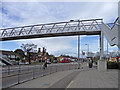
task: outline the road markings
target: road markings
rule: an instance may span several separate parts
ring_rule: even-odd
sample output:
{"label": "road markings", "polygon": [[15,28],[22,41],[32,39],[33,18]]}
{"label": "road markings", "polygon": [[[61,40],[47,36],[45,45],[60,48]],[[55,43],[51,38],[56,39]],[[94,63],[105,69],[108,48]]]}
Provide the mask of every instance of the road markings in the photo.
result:
{"label": "road markings", "polygon": [[[65,88],[69,88],[74,81],[71,81],[67,86],[67,87]],[[66,89],[66,90],[67,90],[68,89]]]}

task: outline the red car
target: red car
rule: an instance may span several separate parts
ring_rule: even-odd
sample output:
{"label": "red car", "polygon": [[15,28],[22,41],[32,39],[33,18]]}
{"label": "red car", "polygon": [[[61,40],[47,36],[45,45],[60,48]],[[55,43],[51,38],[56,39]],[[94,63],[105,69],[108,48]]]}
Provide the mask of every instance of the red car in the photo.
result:
{"label": "red car", "polygon": [[70,60],[65,60],[65,59],[60,62],[62,63],[70,63]]}

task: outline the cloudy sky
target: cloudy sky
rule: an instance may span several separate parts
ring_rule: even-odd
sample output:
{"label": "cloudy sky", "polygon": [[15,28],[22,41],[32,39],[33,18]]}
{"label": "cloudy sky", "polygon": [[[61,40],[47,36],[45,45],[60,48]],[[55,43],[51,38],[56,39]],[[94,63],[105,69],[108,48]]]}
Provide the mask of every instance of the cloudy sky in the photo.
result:
{"label": "cloudy sky", "polygon": [[[80,19],[89,19],[100,18],[104,19],[104,22],[107,23],[112,23],[117,18],[118,14],[118,3],[116,2],[2,2],[2,7],[0,7],[2,11],[2,21],[0,24],[0,28],[14,27],[18,26],[29,25],[33,25],[37,24],[53,22],[66,21]],[[77,54],[77,36],[68,36],[66,37],[60,37],[44,38],[28,39],[20,40],[16,40],[6,41],[2,42],[2,50],[11,50],[13,51],[18,48],[22,48],[20,47],[22,43],[33,43],[37,45],[39,47],[45,47],[50,54],[58,55],[62,54],[66,54],[76,56]],[[99,36],[81,36],[81,50],[85,50],[83,51],[87,52],[87,46],[84,44],[89,44],[90,51],[95,52],[99,51]],[[109,50],[112,51],[112,50],[116,52],[117,48],[116,46],[113,47],[109,46]],[[106,39],[104,39],[104,47],[105,51],[106,49],[107,44]]]}

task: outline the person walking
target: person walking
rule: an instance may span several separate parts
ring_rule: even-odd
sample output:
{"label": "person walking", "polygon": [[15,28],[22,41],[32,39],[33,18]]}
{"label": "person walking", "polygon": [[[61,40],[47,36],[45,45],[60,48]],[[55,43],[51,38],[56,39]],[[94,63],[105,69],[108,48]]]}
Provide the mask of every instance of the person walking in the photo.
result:
{"label": "person walking", "polygon": [[47,67],[47,62],[45,62],[43,66],[43,69],[46,69]]}
{"label": "person walking", "polygon": [[89,68],[92,68],[92,64],[93,62],[89,57]]}
{"label": "person walking", "polygon": [[46,69],[47,67],[47,63],[46,61],[44,65],[45,67]]}

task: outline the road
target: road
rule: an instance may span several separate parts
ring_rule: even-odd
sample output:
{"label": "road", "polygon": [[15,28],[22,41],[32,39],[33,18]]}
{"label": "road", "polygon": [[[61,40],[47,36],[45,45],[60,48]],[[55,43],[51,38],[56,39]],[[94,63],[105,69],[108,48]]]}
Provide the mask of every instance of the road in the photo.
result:
{"label": "road", "polygon": [[50,74],[43,77],[40,77],[36,79],[31,80],[27,82],[16,85],[9,88],[8,90],[10,89],[12,90],[13,88],[16,89],[28,88],[30,89],[33,88],[37,89],[41,89],[41,88],[46,90],[50,88],[55,90],[59,88],[60,89],[62,89],[67,90],[71,88],[71,89],[75,88],[73,89],[78,89],[82,90],[88,88],[93,89],[97,88],[95,89],[100,89],[100,90],[104,88],[106,88],[108,90],[118,90],[118,77],[119,79],[118,75],[118,71],[120,70],[114,70],[116,69],[104,71],[99,71],[98,72],[97,67],[96,65],[91,68],[90,68],[85,64],[83,64],[83,68],[79,69],[75,69],[62,71]]}
{"label": "road", "polygon": [[42,65],[38,65],[22,66],[19,67],[17,66],[10,67],[9,74],[8,73],[7,69],[8,70],[9,69],[3,68],[2,86],[4,88],[17,84],[21,83],[25,81],[33,79],[38,77],[47,75],[53,73],[60,71],[70,70],[73,69],[77,68],[77,64],[75,63],[68,63],[64,64],[49,64],[47,68],[48,69],[44,69],[43,70]]}
{"label": "road", "polygon": [[[75,77],[81,72],[79,71],[75,71],[71,73],[66,76],[57,82],[55,83],[51,86],[48,88],[65,88],[69,86],[69,84],[73,79]],[[64,83],[63,84],[63,82],[64,82]]]}

